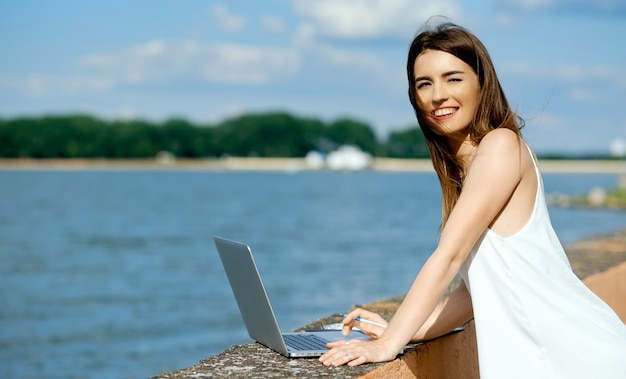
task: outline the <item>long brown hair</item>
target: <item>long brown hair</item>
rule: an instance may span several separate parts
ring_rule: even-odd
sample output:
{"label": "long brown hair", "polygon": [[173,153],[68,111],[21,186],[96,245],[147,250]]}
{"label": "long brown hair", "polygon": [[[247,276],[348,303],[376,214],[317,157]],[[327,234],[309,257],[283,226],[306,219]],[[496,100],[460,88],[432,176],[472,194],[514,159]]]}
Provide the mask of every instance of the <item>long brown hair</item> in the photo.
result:
{"label": "long brown hair", "polygon": [[514,112],[510,108],[508,102],[497,77],[494,66],[486,49],[479,39],[467,30],[457,25],[450,23],[443,23],[433,28],[428,28],[416,36],[409,49],[407,64],[408,88],[409,98],[414,110],[420,127],[424,134],[434,167],[439,179],[442,190],[442,226],[445,224],[460,194],[463,180],[463,167],[447,143],[445,137],[435,133],[436,126],[431,123],[424,112],[418,107],[414,73],[414,64],[417,57],[426,50],[439,50],[453,55],[461,60],[471,67],[478,76],[480,87],[480,97],[475,116],[469,127],[469,136],[473,144],[477,146],[485,135],[490,131],[497,128],[507,128],[512,130],[521,138],[521,129],[524,125],[524,121]]}

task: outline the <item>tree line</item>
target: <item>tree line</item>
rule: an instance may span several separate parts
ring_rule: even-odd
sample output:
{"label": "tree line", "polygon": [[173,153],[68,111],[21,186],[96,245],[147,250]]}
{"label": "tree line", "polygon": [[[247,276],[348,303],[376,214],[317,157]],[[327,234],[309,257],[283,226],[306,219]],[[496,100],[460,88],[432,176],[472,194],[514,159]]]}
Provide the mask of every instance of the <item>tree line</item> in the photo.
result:
{"label": "tree line", "polygon": [[225,155],[247,157],[303,157],[311,150],[327,153],[344,144],[357,146],[362,150],[376,156],[400,158],[428,158],[428,152],[422,132],[417,126],[390,133],[385,141],[379,141],[370,125],[354,119],[344,118],[326,123],[318,119],[298,117],[284,112],[248,114],[227,119],[215,125],[197,125],[180,118],[170,119],[160,124],[143,120],[102,120],[89,115],[67,115],[0,119],[0,158],[144,158],[155,157],[159,152],[166,151],[179,158],[198,158],[221,157]]}

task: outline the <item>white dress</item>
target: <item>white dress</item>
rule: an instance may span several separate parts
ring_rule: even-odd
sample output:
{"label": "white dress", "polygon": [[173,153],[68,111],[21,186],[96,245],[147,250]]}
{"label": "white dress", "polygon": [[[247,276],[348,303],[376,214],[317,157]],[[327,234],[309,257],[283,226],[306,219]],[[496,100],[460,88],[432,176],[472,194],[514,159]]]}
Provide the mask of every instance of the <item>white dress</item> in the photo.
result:
{"label": "white dress", "polygon": [[535,168],[539,180],[533,213],[525,226],[513,236],[504,238],[488,229],[479,240],[463,265],[460,273],[471,295],[476,329],[480,375],[482,379],[537,379],[541,378],[586,379],[596,378],[626,379],[626,327],[611,308],[585,286],[573,273],[561,244],[552,227],[544,197],[543,184],[535,162]]}

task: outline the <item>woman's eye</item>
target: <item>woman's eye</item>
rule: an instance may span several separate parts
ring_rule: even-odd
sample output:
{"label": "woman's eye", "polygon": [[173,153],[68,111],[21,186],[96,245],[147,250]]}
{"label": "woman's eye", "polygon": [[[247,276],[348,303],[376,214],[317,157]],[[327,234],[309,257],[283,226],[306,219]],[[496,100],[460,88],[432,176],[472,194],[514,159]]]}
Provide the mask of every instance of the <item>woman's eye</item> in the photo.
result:
{"label": "woman's eye", "polygon": [[430,84],[427,82],[421,82],[419,83],[418,83],[416,87],[417,89],[421,89]]}
{"label": "woman's eye", "polygon": [[450,78],[449,81],[452,82],[460,82],[463,80],[460,78]]}

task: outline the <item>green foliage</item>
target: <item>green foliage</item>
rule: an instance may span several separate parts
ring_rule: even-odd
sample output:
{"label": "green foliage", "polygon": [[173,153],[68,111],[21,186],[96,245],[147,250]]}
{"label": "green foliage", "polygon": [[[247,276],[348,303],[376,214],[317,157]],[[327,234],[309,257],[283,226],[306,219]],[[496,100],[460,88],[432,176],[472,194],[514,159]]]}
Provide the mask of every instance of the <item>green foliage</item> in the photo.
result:
{"label": "green foliage", "polygon": [[352,145],[359,146],[364,151],[373,154],[376,152],[377,144],[376,136],[369,125],[361,122],[344,118],[334,122],[329,126],[328,133],[328,138],[333,141],[338,145]]}
{"label": "green foliage", "polygon": [[197,127],[182,119],[170,119],[162,127],[160,150],[168,151],[179,157],[184,157],[197,158],[206,155],[210,152],[215,150],[214,142],[215,136],[214,129],[205,127],[201,128]]}
{"label": "green foliage", "polygon": [[626,209],[626,189],[622,188],[618,188],[610,191],[607,194],[606,204],[613,207],[622,209]]}
{"label": "green foliage", "polygon": [[256,115],[245,115],[232,119],[227,120],[221,124],[219,132],[220,136],[218,147],[220,153],[241,156],[278,157],[303,157],[308,151],[315,149],[315,133],[307,132],[304,123],[290,115],[283,113],[269,113]]}
{"label": "green foliage", "polygon": [[6,121],[0,124],[0,156],[4,157],[19,158],[27,157],[36,158],[64,158],[106,156],[97,152],[99,145],[96,140],[104,131],[105,124],[101,121],[95,119],[88,116],[77,115],[75,116],[52,116],[40,118],[22,118]]}
{"label": "green foliage", "polygon": [[387,143],[386,150],[386,155],[393,158],[428,158],[430,155],[426,143],[425,138],[420,128],[416,127],[410,129],[390,133]]}
{"label": "green foliage", "polygon": [[159,124],[141,120],[125,120],[105,121],[86,115],[49,116],[37,118],[19,118],[0,121],[0,157],[9,158],[153,158],[161,151],[168,151],[178,157],[194,158],[219,157],[224,155],[270,157],[302,157],[312,150],[328,152],[344,144],[354,145],[373,155],[383,155],[387,152],[394,157],[414,157],[427,155],[421,132],[417,129],[393,133],[388,144],[380,144],[370,126],[364,122],[343,118],[327,124],[317,119],[296,117],[284,112],[248,114],[228,119],[215,126],[195,125],[183,119],[175,118]]}

